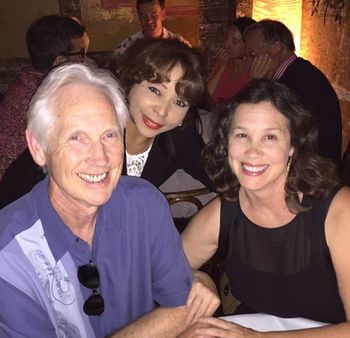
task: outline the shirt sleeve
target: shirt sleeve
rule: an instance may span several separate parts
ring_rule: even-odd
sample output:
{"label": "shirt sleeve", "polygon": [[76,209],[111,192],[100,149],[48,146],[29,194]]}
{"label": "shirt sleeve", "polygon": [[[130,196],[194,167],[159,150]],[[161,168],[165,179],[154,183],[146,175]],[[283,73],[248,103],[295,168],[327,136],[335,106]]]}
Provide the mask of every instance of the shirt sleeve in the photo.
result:
{"label": "shirt sleeve", "polygon": [[153,233],[151,246],[152,258],[152,288],[154,300],[161,306],[169,307],[185,305],[192,282],[192,273],[182,247],[181,239],[179,233],[175,227],[172,218],[170,208],[164,196],[159,193],[158,201],[155,201],[159,207],[157,211],[157,220],[152,225],[152,229]]}
{"label": "shirt sleeve", "polygon": [[38,337],[53,338],[57,337],[54,326],[52,324],[47,314],[39,304],[34,301],[27,295],[0,278],[0,337],[22,338],[27,337]]}

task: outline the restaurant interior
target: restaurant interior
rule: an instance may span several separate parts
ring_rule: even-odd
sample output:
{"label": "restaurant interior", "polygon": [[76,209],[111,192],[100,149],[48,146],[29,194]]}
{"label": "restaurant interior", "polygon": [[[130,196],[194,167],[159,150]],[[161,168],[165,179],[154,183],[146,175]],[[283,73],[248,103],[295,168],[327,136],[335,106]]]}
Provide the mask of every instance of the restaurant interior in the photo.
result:
{"label": "restaurant interior", "polygon": [[[208,68],[214,63],[209,47],[221,44],[228,24],[232,18],[246,16],[259,20],[267,18],[282,21],[293,33],[297,55],[309,60],[325,74],[337,94],[341,106],[342,122],[342,153],[344,158],[348,155],[348,178],[350,174],[350,7],[350,3],[345,0],[202,0],[166,0],[167,16],[164,24],[168,29],[181,35],[193,45],[206,51]],[[90,35],[90,45],[88,56],[98,64],[103,64],[120,42],[140,29],[134,1],[102,0],[30,0],[30,7],[27,0],[2,0],[0,7],[0,99],[21,69],[31,63],[26,49],[25,40],[26,29],[34,20],[42,15],[57,13],[80,18]],[[202,206],[202,200],[192,195],[201,195],[209,191],[196,189],[179,195],[173,191],[165,195],[171,205],[185,201],[192,203],[199,210]],[[215,274],[220,272],[210,265],[206,268]],[[228,306],[233,306],[231,301]]]}
{"label": "restaurant interior", "polygon": [[[343,126],[343,153],[345,151],[350,139],[350,54],[350,4],[343,0],[292,0],[214,0],[168,0],[166,4],[167,14],[165,25],[168,29],[182,35],[194,46],[204,47],[220,43],[228,20],[235,16],[248,16],[258,20],[265,18],[277,19],[285,23],[293,33],[298,55],[309,60],[327,76],[338,96],[341,106]],[[139,29],[139,24],[134,8],[134,1],[102,0],[98,1],[86,0],[31,0],[29,8],[26,0],[2,0],[1,4],[0,19],[0,37],[1,42],[0,55],[0,95],[4,92],[22,67],[28,64],[29,60],[25,45],[25,32],[30,23],[40,15],[56,13],[77,16],[83,21],[90,36],[90,45],[89,54],[98,61],[110,53],[123,39]]]}

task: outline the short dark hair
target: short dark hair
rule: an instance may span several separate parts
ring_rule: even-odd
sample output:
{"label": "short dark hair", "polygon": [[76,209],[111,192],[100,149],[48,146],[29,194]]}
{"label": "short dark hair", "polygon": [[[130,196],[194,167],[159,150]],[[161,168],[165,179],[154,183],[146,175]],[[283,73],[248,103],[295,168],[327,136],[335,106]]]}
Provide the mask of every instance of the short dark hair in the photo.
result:
{"label": "short dark hair", "polygon": [[292,33],[283,23],[279,21],[266,19],[267,20],[262,20],[248,27],[246,31],[245,30],[245,35],[254,30],[261,30],[266,41],[269,42],[280,42],[284,44],[288,50],[294,52],[295,50],[295,46]]}
{"label": "short dark hair", "polygon": [[313,114],[303,106],[294,92],[285,85],[275,80],[254,80],[239,93],[238,93],[229,104],[222,106],[212,140],[204,150],[204,158],[207,171],[217,190],[219,197],[224,200],[236,200],[240,186],[236,177],[232,172],[228,159],[228,143],[232,122],[238,106],[242,104],[255,104],[266,101],[271,103],[287,120],[291,138],[291,144],[294,149],[287,181],[285,185],[286,201],[289,210],[296,213],[306,208],[300,204],[298,192],[318,198],[326,196],[338,183],[337,168],[334,162],[318,155],[318,135]]}
{"label": "short dark hair", "polygon": [[41,17],[30,25],[27,31],[26,40],[27,48],[31,58],[32,65],[40,71],[47,72],[53,67],[53,62],[57,56],[67,54],[73,50],[72,39],[82,37],[84,33],[84,27],[69,17],[58,15],[47,15]]}
{"label": "short dark hair", "polygon": [[239,17],[231,22],[228,27],[229,28],[233,26],[237,28],[240,32],[243,38],[245,32],[247,28],[256,23],[257,22],[253,19],[249,17]]}
{"label": "short dark hair", "polygon": [[[176,65],[180,65],[184,72],[182,76],[178,81],[175,89],[177,94],[184,100],[188,102],[191,107],[195,107],[201,102],[204,97],[205,87],[205,77],[204,73],[205,69],[204,59],[202,54],[198,49],[190,47],[177,39],[156,39],[152,40],[146,39],[139,39],[132,44],[126,51],[120,60],[111,61],[110,71],[119,77],[127,96],[133,85],[140,83],[145,80],[150,82],[157,83],[168,82],[170,73]],[[184,120],[190,119],[190,112],[195,111],[191,109]]]}
{"label": "short dark hair", "polygon": [[[137,7],[141,4],[147,4],[152,2],[155,0],[137,0],[136,5],[137,10],[139,8]],[[164,8],[165,6],[165,0],[158,0],[158,2],[161,8]]]}

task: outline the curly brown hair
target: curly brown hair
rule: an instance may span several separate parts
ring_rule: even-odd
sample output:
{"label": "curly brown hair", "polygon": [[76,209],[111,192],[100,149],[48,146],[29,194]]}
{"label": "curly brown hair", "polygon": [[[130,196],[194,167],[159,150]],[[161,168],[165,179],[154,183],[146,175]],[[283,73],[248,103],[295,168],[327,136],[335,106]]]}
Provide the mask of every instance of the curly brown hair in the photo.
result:
{"label": "curly brown hair", "polygon": [[213,134],[212,140],[203,151],[207,171],[217,190],[219,197],[223,200],[237,200],[240,184],[230,167],[228,159],[228,143],[232,122],[239,105],[244,104],[255,104],[265,101],[270,102],[288,121],[288,126],[291,137],[291,144],[294,148],[294,152],[285,186],[286,198],[286,204],[290,211],[295,213],[307,209],[301,205],[298,193],[302,193],[317,198],[322,198],[338,185],[337,165],[331,160],[319,156],[317,142],[318,135],[314,118],[311,112],[304,107],[292,90],[283,84],[273,80],[257,80],[252,82],[245,88],[230,102],[220,108],[216,127]]}
{"label": "curly brown hair", "polygon": [[[140,83],[145,80],[154,83],[170,82],[170,73],[175,66],[180,65],[183,71],[183,75],[178,81],[175,88],[177,95],[182,99],[188,102],[191,108],[196,107],[204,98],[206,85],[205,82],[205,65],[203,55],[199,49],[190,47],[176,39],[156,39],[152,40],[146,39],[139,39],[134,42],[126,51],[121,59],[113,58],[109,66],[109,70],[118,77],[124,89],[127,97],[133,85]],[[194,109],[189,109],[185,119],[184,124],[189,120],[193,120],[194,116],[198,112]]]}

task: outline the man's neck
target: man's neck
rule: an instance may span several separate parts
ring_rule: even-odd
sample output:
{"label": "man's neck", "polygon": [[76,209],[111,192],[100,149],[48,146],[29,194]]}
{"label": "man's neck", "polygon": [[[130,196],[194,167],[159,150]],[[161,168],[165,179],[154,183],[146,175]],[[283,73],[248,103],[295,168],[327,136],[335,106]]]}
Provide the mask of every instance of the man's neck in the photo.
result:
{"label": "man's neck", "polygon": [[149,35],[144,31],[143,30],[143,34],[146,39],[150,39],[151,40],[163,38],[164,34],[164,28],[162,28],[161,32],[157,36],[153,36]]}
{"label": "man's neck", "polygon": [[60,217],[63,223],[67,225],[70,229],[74,235],[80,238],[85,241],[91,246],[97,217],[98,207],[93,207],[83,206],[80,202],[80,204],[73,200],[67,201],[66,197],[58,191],[54,192],[52,186],[49,189],[49,197],[52,205],[55,210]]}
{"label": "man's neck", "polygon": [[281,56],[281,60],[278,66],[272,75],[272,78],[276,80],[279,80],[284,74],[287,69],[293,62],[296,58],[296,56],[293,51],[289,51],[285,50],[287,51],[282,55]]}

